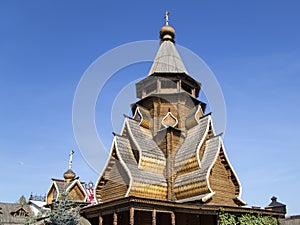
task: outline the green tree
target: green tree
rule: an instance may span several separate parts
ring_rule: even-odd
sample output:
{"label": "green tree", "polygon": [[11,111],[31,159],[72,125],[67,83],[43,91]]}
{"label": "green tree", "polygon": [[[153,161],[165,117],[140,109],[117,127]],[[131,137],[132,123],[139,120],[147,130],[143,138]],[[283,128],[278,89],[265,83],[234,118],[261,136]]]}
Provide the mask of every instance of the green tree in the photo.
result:
{"label": "green tree", "polygon": [[269,216],[256,215],[250,214],[245,214],[241,216],[238,219],[240,225],[278,225],[278,222],[276,218]]}
{"label": "green tree", "polygon": [[260,220],[258,219],[259,218],[251,214],[244,214],[242,215],[238,218],[238,220],[240,225],[262,225]]}
{"label": "green tree", "polygon": [[27,218],[26,219],[24,224],[27,225],[35,224],[37,221],[37,217],[35,216],[31,216]]}
{"label": "green tree", "polygon": [[26,197],[23,195],[19,198],[18,202],[19,204],[26,205],[27,203]]}
{"label": "green tree", "polygon": [[41,209],[36,216],[34,215],[29,216],[25,221],[25,225],[29,225],[34,224],[39,221],[42,220],[44,220],[48,218],[50,214],[50,210],[46,209]]}
{"label": "green tree", "polygon": [[267,216],[258,214],[244,214],[237,216],[234,215],[234,214],[223,212],[225,211],[221,211],[218,215],[219,215],[220,225],[277,225],[279,224],[276,218],[271,216]]}
{"label": "green tree", "polygon": [[235,215],[228,213],[224,213],[226,212],[221,211],[219,214],[220,225],[237,225],[238,223],[237,224],[236,219]]}
{"label": "green tree", "polygon": [[79,207],[75,207],[73,202],[68,198],[68,192],[64,192],[60,195],[60,199],[53,204],[53,208],[50,213],[49,218],[49,219],[45,221],[45,225],[75,225],[79,224],[80,220],[79,211]]}

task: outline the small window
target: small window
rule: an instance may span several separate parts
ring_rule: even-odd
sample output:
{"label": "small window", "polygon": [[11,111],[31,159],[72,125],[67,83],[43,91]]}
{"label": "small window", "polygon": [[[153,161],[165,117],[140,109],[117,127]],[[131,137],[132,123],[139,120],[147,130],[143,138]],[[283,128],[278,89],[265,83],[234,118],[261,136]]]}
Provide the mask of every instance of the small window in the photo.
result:
{"label": "small window", "polygon": [[14,217],[28,217],[28,213],[22,208],[20,208],[20,209],[14,212],[11,212],[11,215]]}
{"label": "small window", "polygon": [[154,91],[155,89],[156,91],[157,85],[155,81],[154,83],[153,83],[146,87],[146,94],[148,94]]}
{"label": "small window", "polygon": [[177,88],[177,83],[175,81],[169,80],[161,80],[161,88],[166,89],[171,88],[173,89]]}

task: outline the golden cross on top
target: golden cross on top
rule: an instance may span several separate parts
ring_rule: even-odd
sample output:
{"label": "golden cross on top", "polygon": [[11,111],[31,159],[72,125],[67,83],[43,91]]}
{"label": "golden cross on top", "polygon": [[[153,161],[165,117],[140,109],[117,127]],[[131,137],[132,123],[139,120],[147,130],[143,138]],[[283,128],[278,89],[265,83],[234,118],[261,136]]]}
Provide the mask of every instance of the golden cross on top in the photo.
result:
{"label": "golden cross on top", "polygon": [[167,10],[164,17],[166,21],[166,24],[168,27],[169,23],[169,16],[170,12],[168,11]]}

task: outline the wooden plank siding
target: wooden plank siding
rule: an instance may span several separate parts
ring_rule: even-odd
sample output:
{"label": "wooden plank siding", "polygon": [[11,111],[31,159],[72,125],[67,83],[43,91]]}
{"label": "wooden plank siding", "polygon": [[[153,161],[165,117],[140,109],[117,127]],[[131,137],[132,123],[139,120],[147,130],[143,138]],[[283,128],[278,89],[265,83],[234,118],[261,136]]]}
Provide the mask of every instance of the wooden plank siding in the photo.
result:
{"label": "wooden plank siding", "polygon": [[85,193],[83,193],[83,191],[78,185],[77,183],[70,191],[69,194],[69,198],[72,200],[77,200],[84,201],[85,197]]}
{"label": "wooden plank siding", "polygon": [[105,174],[107,179],[104,186],[102,186],[102,189],[98,190],[97,194],[101,196],[101,202],[105,202],[113,200],[120,198],[125,197],[126,193],[128,189],[129,182],[129,178],[126,172],[118,160],[112,157],[111,161],[113,161],[113,165],[112,165],[108,174]]}
{"label": "wooden plank siding", "polygon": [[211,174],[209,180],[211,188],[215,191],[215,194],[209,202],[209,204],[213,204],[231,206],[237,206],[237,205],[234,201],[236,193],[236,187],[234,183],[231,178],[232,173],[230,167],[229,167],[227,162],[222,159],[220,155],[219,155],[211,171]]}

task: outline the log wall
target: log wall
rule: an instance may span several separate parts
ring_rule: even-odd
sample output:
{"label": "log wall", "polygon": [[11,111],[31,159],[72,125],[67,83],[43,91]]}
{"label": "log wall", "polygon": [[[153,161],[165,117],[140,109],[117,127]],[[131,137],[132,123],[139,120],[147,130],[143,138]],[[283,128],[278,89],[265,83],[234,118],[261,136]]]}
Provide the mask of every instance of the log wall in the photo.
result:
{"label": "log wall", "polygon": [[217,160],[212,169],[210,178],[209,179],[211,188],[216,192],[209,204],[213,204],[231,206],[237,206],[235,202],[234,203],[235,193],[235,185],[232,180],[231,177],[231,172],[230,168],[227,163],[224,159],[221,159],[220,155],[219,155]]}
{"label": "log wall", "polygon": [[128,187],[129,182],[129,178],[126,172],[118,160],[114,159],[114,164],[112,165],[111,170],[109,173],[108,179],[105,184],[103,188],[101,189],[100,194],[102,197],[101,202],[105,202],[113,200],[120,198],[125,197]]}
{"label": "log wall", "polygon": [[72,200],[77,200],[84,201],[85,197],[85,195],[82,190],[82,189],[79,188],[78,184],[77,184],[70,190],[69,194],[69,198]]}

